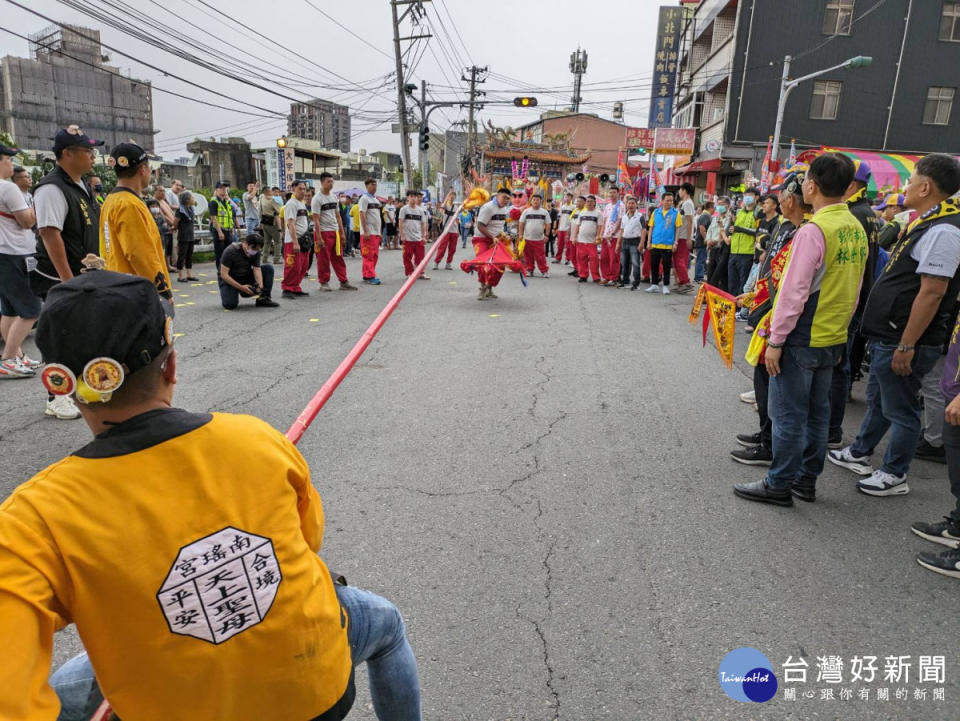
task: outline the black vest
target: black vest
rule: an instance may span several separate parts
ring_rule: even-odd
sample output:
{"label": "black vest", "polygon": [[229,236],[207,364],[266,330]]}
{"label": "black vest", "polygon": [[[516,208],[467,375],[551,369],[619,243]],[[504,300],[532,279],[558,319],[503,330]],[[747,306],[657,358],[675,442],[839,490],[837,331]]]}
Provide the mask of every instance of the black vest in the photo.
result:
{"label": "black vest", "polygon": [[[65,247],[68,264],[74,275],[79,275],[82,268],[81,260],[89,253],[99,254],[99,205],[87,188],[87,193],[58,165],[54,170],[39,181],[36,188],[46,184],[55,185],[60,189],[67,201],[67,212],[61,232]],[[58,274],[38,233],[36,258],[38,271],[45,275],[57,278]]]}
{"label": "black vest", "polygon": [[858,315],[863,313],[874,282],[879,253],[878,246],[879,231],[881,226],[875,213],[865,195],[861,195],[859,199],[848,204],[848,208],[864,228],[868,242],[868,253],[856,313]]}
{"label": "black vest", "polygon": [[[918,262],[911,257],[912,249],[925,232],[935,225],[948,224],[960,229],[960,213],[933,218],[920,223],[907,233],[892,251],[887,265],[873,287],[864,311],[861,332],[865,337],[891,344],[899,344],[911,312],[913,303],[920,289],[921,277],[917,272]],[[949,282],[947,290],[933,319],[918,341],[916,345],[939,346],[945,342],[949,329],[949,324],[960,289],[960,268]]]}

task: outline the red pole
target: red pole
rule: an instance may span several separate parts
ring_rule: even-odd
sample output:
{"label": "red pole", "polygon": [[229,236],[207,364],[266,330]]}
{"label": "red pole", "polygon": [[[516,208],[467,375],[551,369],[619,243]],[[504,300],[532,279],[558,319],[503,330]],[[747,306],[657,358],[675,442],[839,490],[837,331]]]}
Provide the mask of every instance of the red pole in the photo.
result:
{"label": "red pole", "polygon": [[365,351],[400,302],[420,276],[429,262],[438,244],[456,220],[465,204],[461,203],[437,239],[414,271],[372,323],[332,374],[320,388],[287,431],[286,436],[294,445],[298,442],[316,416]]}

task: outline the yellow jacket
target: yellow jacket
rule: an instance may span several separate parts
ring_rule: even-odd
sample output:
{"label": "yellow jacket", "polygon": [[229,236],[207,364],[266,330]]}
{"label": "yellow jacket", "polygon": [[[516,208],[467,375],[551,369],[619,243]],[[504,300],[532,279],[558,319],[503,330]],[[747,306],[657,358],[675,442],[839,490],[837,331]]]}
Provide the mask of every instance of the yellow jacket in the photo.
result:
{"label": "yellow jacket", "polygon": [[322,506],[304,458],[284,436],[255,417],[229,414],[193,414],[176,408],[146,412],[106,431],[91,443],[22,484],[0,507],[0,694],[0,718],[4,721],[54,721],[59,701],[48,683],[54,631],[75,622],[104,693],[120,718],[153,721],[186,718],[261,721],[276,719],[303,721],[317,717],[353,694],[352,665],[344,616],[327,568],[318,555],[324,526]]}
{"label": "yellow jacket", "polygon": [[162,241],[156,223],[146,205],[132,190],[117,186],[106,198],[100,212],[100,254],[104,259],[108,270],[141,276],[153,282],[162,297],[172,298],[172,291]]}

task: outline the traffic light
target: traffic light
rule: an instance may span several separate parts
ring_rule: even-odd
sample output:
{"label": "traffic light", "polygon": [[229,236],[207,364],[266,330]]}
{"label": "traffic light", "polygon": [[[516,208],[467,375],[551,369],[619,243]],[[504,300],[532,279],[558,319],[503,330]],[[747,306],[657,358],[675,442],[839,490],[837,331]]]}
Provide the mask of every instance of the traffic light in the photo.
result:
{"label": "traffic light", "polygon": [[537,97],[524,96],[514,98],[513,103],[516,107],[534,107],[538,105]]}
{"label": "traffic light", "polygon": [[614,102],[613,109],[613,119],[618,120],[623,120],[623,102]]}
{"label": "traffic light", "polygon": [[427,151],[429,148],[429,136],[430,130],[426,125],[422,125],[420,129],[419,134],[419,149],[422,151]]}

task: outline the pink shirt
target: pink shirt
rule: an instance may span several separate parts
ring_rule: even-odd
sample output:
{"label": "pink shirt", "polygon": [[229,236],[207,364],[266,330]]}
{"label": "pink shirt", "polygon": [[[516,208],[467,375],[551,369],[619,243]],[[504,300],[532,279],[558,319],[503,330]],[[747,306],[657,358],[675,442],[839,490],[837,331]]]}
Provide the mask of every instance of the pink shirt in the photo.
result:
{"label": "pink shirt", "polygon": [[804,225],[798,230],[793,238],[789,261],[777,292],[776,305],[771,322],[770,341],[775,344],[782,344],[789,334],[793,331],[810,295],[812,285],[817,272],[823,265],[826,247],[825,238],[820,228],[812,222]]}

